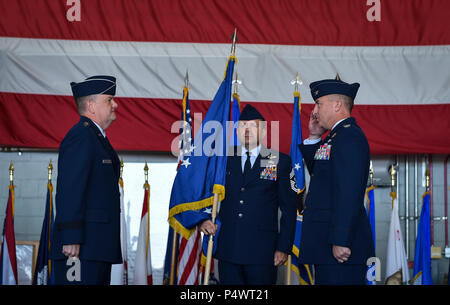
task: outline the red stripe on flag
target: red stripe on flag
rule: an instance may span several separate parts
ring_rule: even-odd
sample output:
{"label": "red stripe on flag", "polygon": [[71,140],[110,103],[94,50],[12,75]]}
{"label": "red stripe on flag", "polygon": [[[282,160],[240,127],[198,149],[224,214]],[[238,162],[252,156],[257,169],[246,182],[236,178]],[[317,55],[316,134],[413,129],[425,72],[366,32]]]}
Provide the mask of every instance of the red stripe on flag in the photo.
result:
{"label": "red stripe on flag", "polygon": [[[189,258],[186,264],[183,269],[183,270],[178,271],[182,274],[179,277],[179,285],[185,285],[194,268],[198,268],[199,267],[195,263],[198,257],[199,245],[200,235],[198,231],[196,233],[194,244],[190,252],[191,253],[184,253],[185,247],[184,247],[182,252],[181,250],[181,244],[180,247],[180,255],[179,253],[180,260],[184,255],[188,255],[190,257]],[[187,242],[186,238],[182,238],[182,244],[184,241],[184,243],[186,247]]]}
{"label": "red stripe on flag", "polygon": [[367,5],[367,0],[314,1],[310,0],[292,0],[274,1],[270,0],[248,1],[235,0],[223,1],[169,1],[163,0],[141,1],[115,0],[80,0],[80,21],[69,22],[67,13],[74,5],[66,5],[66,1],[42,0],[0,0],[0,9],[3,13],[0,19],[0,36],[13,37],[89,40],[176,42],[218,43],[229,43],[232,31],[237,27],[240,43],[304,45],[346,45],[350,46],[387,45],[431,45],[450,44],[450,31],[448,31],[448,13],[450,9],[450,0],[399,0],[379,1],[380,21],[369,22],[367,14],[374,5]]}
{"label": "red stripe on flag", "polygon": [[[445,154],[450,152],[450,138],[446,135],[450,134],[450,104],[418,105],[366,105],[356,104],[352,113],[368,138],[372,154],[399,154],[422,153]],[[65,134],[79,119],[73,98],[69,96],[22,94],[0,92],[0,145],[15,147],[50,148],[57,149]],[[119,105],[117,112],[117,119],[106,132],[115,150],[140,151],[163,151],[170,152],[172,143],[174,151],[178,151],[178,142],[179,130],[171,134],[171,124],[180,119],[180,100],[172,99],[115,98]],[[252,103],[268,121],[279,121],[280,151],[289,153],[293,103]],[[301,115],[303,138],[309,135],[307,127],[313,104],[302,104]],[[192,113],[200,113],[204,116],[211,101],[190,100]],[[193,128],[198,129],[199,125],[195,120]],[[248,103],[241,101],[241,109]],[[270,137],[270,128],[267,135]]]}

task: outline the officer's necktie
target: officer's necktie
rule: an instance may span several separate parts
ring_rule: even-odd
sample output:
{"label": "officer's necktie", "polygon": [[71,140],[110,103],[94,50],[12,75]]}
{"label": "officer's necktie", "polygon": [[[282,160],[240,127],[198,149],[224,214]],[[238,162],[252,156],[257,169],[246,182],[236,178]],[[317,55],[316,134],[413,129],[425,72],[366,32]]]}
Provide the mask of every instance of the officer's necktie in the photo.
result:
{"label": "officer's necktie", "polygon": [[243,175],[244,177],[244,181],[248,180],[247,179],[247,177],[251,169],[250,154],[250,152],[248,151],[245,153],[247,154],[247,158],[244,165],[244,171]]}

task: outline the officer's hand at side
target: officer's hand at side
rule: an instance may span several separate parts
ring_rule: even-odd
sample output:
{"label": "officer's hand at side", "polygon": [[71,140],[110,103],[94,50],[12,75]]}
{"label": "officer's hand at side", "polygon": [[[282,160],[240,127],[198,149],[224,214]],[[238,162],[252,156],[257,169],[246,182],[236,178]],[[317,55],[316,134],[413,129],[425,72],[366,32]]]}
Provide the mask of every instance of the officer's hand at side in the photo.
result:
{"label": "officer's hand at side", "polygon": [[80,245],[78,244],[74,244],[70,245],[63,245],[62,253],[67,257],[74,257],[78,258],[79,256],[80,249]]}
{"label": "officer's hand at side", "polygon": [[285,263],[288,257],[289,256],[285,253],[280,251],[276,251],[274,255],[274,266],[279,266]]}
{"label": "officer's hand at side", "polygon": [[348,260],[351,254],[351,250],[349,248],[345,247],[337,246],[338,245],[333,245],[332,252],[333,250],[333,255],[338,262],[341,263],[342,263]]}
{"label": "officer's hand at side", "polygon": [[210,220],[206,220],[202,222],[199,227],[200,231],[207,235],[213,234],[212,235],[214,236],[218,228],[219,227]]}
{"label": "officer's hand at side", "polygon": [[321,137],[326,131],[327,130],[320,126],[319,122],[315,115],[313,111],[312,111],[310,116],[310,120],[308,125],[309,131],[309,138],[312,139],[317,139]]}

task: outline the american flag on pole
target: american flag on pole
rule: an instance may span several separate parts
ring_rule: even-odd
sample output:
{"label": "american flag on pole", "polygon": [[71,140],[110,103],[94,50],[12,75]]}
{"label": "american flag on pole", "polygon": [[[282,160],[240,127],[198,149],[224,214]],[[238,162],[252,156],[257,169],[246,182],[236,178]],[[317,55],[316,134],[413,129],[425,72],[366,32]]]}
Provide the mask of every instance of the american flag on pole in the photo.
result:
{"label": "american flag on pole", "polygon": [[14,186],[10,185],[9,188],[9,196],[6,208],[6,213],[4,223],[3,233],[2,238],[2,245],[0,255],[0,285],[17,285],[18,283],[17,261],[16,254],[15,236],[14,227]]}
{"label": "american flag on pole", "polygon": [[[197,228],[194,233],[187,239],[181,235],[179,237],[177,280],[177,285],[198,285],[199,281],[198,277],[199,273],[201,248],[201,242],[200,233]],[[181,165],[185,155],[193,151],[193,139],[191,111],[189,100],[189,89],[186,82],[186,86],[183,89],[183,94],[181,118],[181,122],[183,125],[181,129],[180,137],[179,166]]]}
{"label": "american flag on pole", "polygon": [[182,125],[180,129],[179,151],[178,160],[178,169],[180,165],[181,165],[185,155],[193,151],[193,131],[192,124],[191,109],[189,101],[189,89],[186,85],[183,89],[183,95],[181,116],[181,120],[180,122]]}
{"label": "american flag on pole", "polygon": [[[288,81],[295,71],[301,71],[304,84],[301,89],[303,113],[302,128],[307,131],[308,115],[315,105],[308,91],[308,84],[319,79],[332,78],[338,73],[344,81],[361,83],[358,98],[352,113],[367,136],[372,154],[432,153],[447,154],[450,148],[449,138],[441,135],[450,134],[450,97],[448,68],[450,64],[450,32],[448,28],[449,0],[407,0],[372,1],[358,0],[323,1],[300,0],[212,1],[154,0],[150,1],[104,0],[57,1],[51,0],[0,0],[0,137],[0,144],[13,147],[57,148],[65,134],[78,120],[69,83],[100,73],[117,76],[118,119],[107,132],[112,144],[117,150],[138,151],[170,151],[174,136],[169,126],[179,118],[179,84],[183,82],[184,70],[189,69],[191,84],[190,94],[192,111],[205,114],[221,78],[217,73],[229,51],[230,34],[237,27],[240,45],[236,55],[242,58],[238,74],[246,84],[239,89],[241,102],[253,104],[268,121],[279,121],[280,135],[289,134],[291,129],[292,100]],[[289,153],[290,137],[280,137],[280,152]],[[433,131],[429,131],[429,118],[433,118]]]}

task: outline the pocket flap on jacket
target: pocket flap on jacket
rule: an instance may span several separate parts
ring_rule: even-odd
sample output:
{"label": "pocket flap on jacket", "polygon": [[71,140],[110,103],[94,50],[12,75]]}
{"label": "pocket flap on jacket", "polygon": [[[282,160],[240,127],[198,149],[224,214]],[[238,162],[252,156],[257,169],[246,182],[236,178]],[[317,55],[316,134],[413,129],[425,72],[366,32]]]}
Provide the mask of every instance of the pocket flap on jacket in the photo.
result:
{"label": "pocket flap on jacket", "polygon": [[110,220],[109,219],[107,211],[98,209],[92,209],[86,211],[86,221],[89,222],[93,222],[106,223]]}

